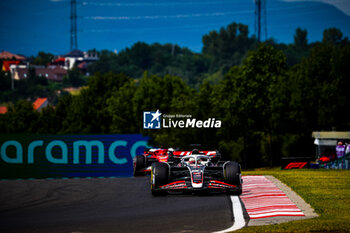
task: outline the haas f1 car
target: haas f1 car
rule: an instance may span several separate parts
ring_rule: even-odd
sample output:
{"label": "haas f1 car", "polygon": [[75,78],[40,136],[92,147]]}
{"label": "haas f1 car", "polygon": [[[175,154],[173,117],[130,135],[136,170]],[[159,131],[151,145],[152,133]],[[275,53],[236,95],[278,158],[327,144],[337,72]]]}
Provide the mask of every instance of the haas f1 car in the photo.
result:
{"label": "haas f1 car", "polygon": [[[167,149],[157,148],[153,148],[155,149],[146,149],[142,155],[137,155],[134,159],[133,163],[134,163],[134,176],[150,174],[151,172],[151,165],[155,162],[167,162],[172,163],[177,160],[178,161],[182,156],[189,155],[193,152],[189,151],[175,151],[175,150],[171,148]],[[217,160],[220,158],[220,154],[216,151],[201,151],[200,154],[209,155],[210,155],[211,159],[213,160]]]}
{"label": "haas f1 car", "polygon": [[229,194],[238,195],[242,194],[242,186],[241,169],[239,163],[230,161],[219,161],[220,155],[218,152],[206,154],[197,150],[193,150],[192,153],[184,152],[180,152],[180,156],[173,156],[166,162],[156,162],[151,165],[151,190],[153,195],[164,195],[169,192],[180,191],[184,191],[195,192],[199,191],[218,192],[224,192]]}

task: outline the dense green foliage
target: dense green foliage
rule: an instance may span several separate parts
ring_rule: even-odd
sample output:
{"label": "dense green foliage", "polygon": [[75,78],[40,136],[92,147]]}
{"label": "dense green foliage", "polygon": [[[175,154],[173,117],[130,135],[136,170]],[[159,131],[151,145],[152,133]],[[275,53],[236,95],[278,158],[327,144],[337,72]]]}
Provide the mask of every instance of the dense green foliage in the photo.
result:
{"label": "dense green foliage", "polygon": [[[94,64],[90,65],[88,69],[91,74],[98,72],[103,73],[113,72],[114,73],[123,73],[131,77],[138,79],[142,78],[144,72],[146,71],[151,75],[163,76],[167,75],[178,76],[182,78],[189,86],[198,90],[201,84],[206,81],[212,84],[217,84],[221,81],[232,66],[240,66],[250,50],[255,50],[258,46],[255,36],[249,36],[249,31],[247,26],[242,24],[232,23],[226,27],[222,27],[219,31],[211,31],[202,37],[203,46],[202,53],[195,53],[186,48],[182,48],[177,45],[171,44],[165,44],[163,45],[156,43],[149,45],[142,42],[135,43],[132,47],[121,51],[117,54],[113,52],[105,50],[99,52],[100,60]],[[280,50],[286,55],[287,66],[292,66],[301,62],[302,58],[309,54],[310,49],[314,47],[317,43],[308,44],[307,35],[307,31],[297,27],[294,37],[294,43],[288,45],[276,43],[273,39],[268,40],[267,43]],[[342,32],[335,28],[329,28],[324,31],[323,42],[333,44],[340,44],[344,45],[348,42],[347,38],[343,38]]]}
{"label": "dense green foliage", "polygon": [[197,54],[185,48],[181,48],[178,46],[169,44],[161,45],[157,43],[151,45],[141,42],[137,42],[130,49],[128,48],[117,54],[109,51],[100,51],[100,60],[90,65],[88,69],[90,73],[106,73],[110,72],[117,73],[123,73],[127,75],[138,79],[142,77],[143,72],[147,70],[149,74],[161,76],[167,75],[180,76],[189,84],[193,86],[197,84],[202,75],[208,72],[209,57]]}
{"label": "dense green foliage", "polygon": [[35,76],[35,67],[30,67],[27,78],[18,80],[11,80],[11,72],[0,72],[0,103],[11,103],[24,99],[33,101],[39,97],[48,97],[51,103],[56,104],[58,100],[59,94],[64,87],[79,87],[85,85],[87,78],[75,67],[71,70],[69,70],[67,75],[64,78],[63,82],[57,82],[49,80],[43,76]]}
{"label": "dense green foliage", "polygon": [[[212,32],[203,37],[203,54],[197,54],[177,46],[139,43],[117,54],[106,51],[100,52],[100,61],[92,64],[88,69],[92,75],[87,82],[87,87],[82,89],[79,95],[63,95],[55,108],[49,107],[38,113],[34,111],[28,102],[20,101],[10,107],[9,112],[0,116],[0,131],[4,133],[28,132],[33,133],[140,133],[151,136],[153,146],[176,147],[185,147],[191,143],[201,143],[207,147],[220,149],[224,155],[243,163],[244,167],[270,166],[279,165],[280,157],[293,156],[310,156],[314,154],[311,132],[318,130],[349,130],[350,124],[345,111],[349,104],[350,94],[347,90],[350,80],[350,44],[337,29],[325,30],[323,41],[309,45],[307,41],[307,31],[297,28],[293,45],[277,45],[271,41],[258,45],[254,42],[254,38],[249,38],[246,25],[232,24],[218,32]],[[206,120],[213,117],[222,121],[222,128],[201,128],[197,129],[165,128],[158,130],[144,130],[142,123],[143,111],[153,111],[158,109],[164,114],[191,114],[195,119]],[[71,70],[67,81],[78,86],[84,81],[75,70]],[[10,79],[2,73],[0,83],[9,86]],[[36,78],[37,87],[48,85]],[[7,91],[0,85],[2,95]],[[18,92],[26,91],[18,88]],[[193,73],[189,75],[183,71]]]}
{"label": "dense green foliage", "polygon": [[[23,100],[24,99],[32,101],[39,97],[48,97],[51,103],[57,104],[59,93],[62,93],[62,89],[66,87],[78,87],[82,86],[86,84],[86,78],[83,74],[77,67],[73,67],[64,78],[63,83],[49,80],[43,76],[37,76],[35,70],[38,67],[47,67],[54,60],[55,56],[51,53],[47,53],[40,51],[35,58],[34,56],[27,58],[30,64],[28,72],[28,77],[25,79],[15,80],[11,80],[11,72],[0,72],[0,104],[7,103],[13,103],[19,100]],[[0,66],[2,66],[2,62],[0,59]]]}
{"label": "dense green foliage", "polygon": [[221,28],[219,32],[211,31],[208,35],[204,35],[202,40],[203,42],[203,53],[208,55],[211,57],[210,70],[215,71],[219,69],[226,71],[231,67],[235,65],[240,65],[242,58],[246,55],[247,51],[252,49],[257,46],[255,37],[249,38],[248,33],[248,26],[241,24],[232,23],[225,28]]}
{"label": "dense green foliage", "polygon": [[[49,81],[44,77],[35,76],[35,74],[31,68],[27,79],[18,80],[11,80],[11,76],[10,72],[0,72],[0,103],[4,103],[15,102],[19,100],[25,99],[34,101],[37,97],[48,97],[53,103],[57,102],[58,97],[56,91],[63,87],[61,84]],[[14,89],[12,89],[12,82],[13,82]]]}
{"label": "dense green foliage", "polygon": [[40,51],[36,57],[31,57],[31,64],[36,65],[42,66],[46,66],[50,63],[51,63],[54,58],[54,55],[50,53],[46,53],[42,51]]}
{"label": "dense green foliage", "polygon": [[141,78],[145,70],[151,75],[163,76],[168,75],[179,76],[190,86],[198,89],[202,82],[206,79],[212,83],[216,83],[223,78],[225,73],[234,65],[240,65],[247,52],[257,46],[255,37],[249,37],[248,32],[248,26],[241,24],[232,23],[225,28],[221,28],[219,32],[212,31],[207,35],[203,36],[203,53],[195,53],[186,48],[180,48],[179,46],[170,44],[161,45],[157,43],[149,45],[142,42],[135,43],[132,47],[124,50],[117,54],[109,51],[100,51],[100,60],[89,67],[89,72],[93,73],[97,72],[104,73],[112,72],[117,73],[123,73],[131,77],[137,78]]}

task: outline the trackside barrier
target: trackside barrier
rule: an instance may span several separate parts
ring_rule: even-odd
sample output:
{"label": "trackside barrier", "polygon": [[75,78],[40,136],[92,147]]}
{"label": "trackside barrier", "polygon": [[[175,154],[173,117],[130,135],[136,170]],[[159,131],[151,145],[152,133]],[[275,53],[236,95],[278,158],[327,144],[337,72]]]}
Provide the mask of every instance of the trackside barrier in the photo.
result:
{"label": "trackside barrier", "polygon": [[148,142],[148,138],[139,134],[121,135],[54,135],[0,134],[0,179],[37,178],[62,178],[85,177],[127,177],[133,175],[133,158],[138,154],[142,154]]}
{"label": "trackside barrier", "polygon": [[350,153],[347,154],[343,156],[344,157],[338,159],[331,162],[326,163],[322,163],[318,166],[321,168],[332,169],[350,169]]}

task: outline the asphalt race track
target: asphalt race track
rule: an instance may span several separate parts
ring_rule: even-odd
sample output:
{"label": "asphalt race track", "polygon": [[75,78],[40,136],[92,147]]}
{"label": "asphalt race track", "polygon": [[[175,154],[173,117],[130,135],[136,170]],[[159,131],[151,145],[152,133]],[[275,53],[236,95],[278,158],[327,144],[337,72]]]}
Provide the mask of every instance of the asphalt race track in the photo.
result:
{"label": "asphalt race track", "polygon": [[223,230],[232,226],[233,222],[231,202],[228,195],[171,195],[159,197],[153,197],[150,192],[148,177],[137,177],[135,178],[110,178],[76,179],[32,180],[22,180],[0,181],[0,232],[107,232],[210,232]]}

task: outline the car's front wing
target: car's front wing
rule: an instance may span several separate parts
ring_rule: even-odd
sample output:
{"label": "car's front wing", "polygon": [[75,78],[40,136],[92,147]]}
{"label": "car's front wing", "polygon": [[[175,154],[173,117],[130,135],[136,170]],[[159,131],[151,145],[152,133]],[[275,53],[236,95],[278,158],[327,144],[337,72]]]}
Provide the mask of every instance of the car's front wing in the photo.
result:
{"label": "car's front wing", "polygon": [[164,185],[158,187],[156,190],[173,191],[187,191],[185,190],[192,191],[211,191],[218,192],[233,191],[238,191],[241,189],[241,185],[234,185],[226,183],[222,181],[216,180],[212,180],[204,181],[204,185],[200,188],[193,188],[190,181],[181,180],[177,180],[179,181],[174,181]]}

